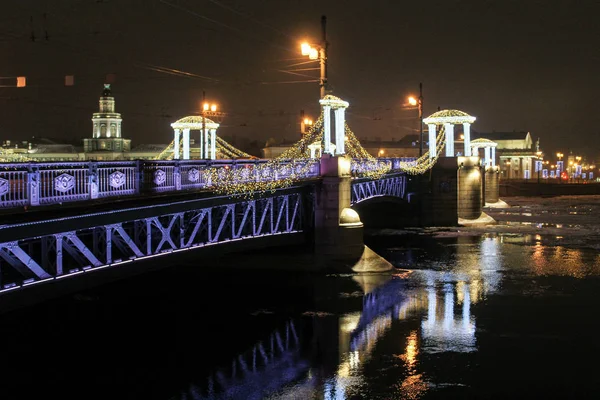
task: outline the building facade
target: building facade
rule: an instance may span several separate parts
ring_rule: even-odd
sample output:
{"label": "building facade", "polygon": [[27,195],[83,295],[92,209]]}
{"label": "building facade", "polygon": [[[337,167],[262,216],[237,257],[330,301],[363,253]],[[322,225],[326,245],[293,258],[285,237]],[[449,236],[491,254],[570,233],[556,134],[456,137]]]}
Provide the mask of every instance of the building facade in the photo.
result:
{"label": "building facade", "polygon": [[122,122],[121,114],[115,111],[115,101],[111,91],[110,84],[105,84],[102,94],[99,100],[99,111],[93,114],[92,119],[93,127],[92,138],[85,138],[83,149],[87,159],[98,160],[117,160],[127,158],[125,153],[131,151],[131,140],[122,138],[122,130],[121,126]]}

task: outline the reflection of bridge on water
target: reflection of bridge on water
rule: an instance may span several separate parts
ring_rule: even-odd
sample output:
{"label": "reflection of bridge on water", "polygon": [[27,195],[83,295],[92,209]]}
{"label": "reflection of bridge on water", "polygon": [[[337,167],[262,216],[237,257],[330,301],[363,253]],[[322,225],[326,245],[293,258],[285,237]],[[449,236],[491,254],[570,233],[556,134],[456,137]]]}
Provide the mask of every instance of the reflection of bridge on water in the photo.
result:
{"label": "reflection of bridge on water", "polygon": [[310,366],[309,361],[301,356],[302,332],[298,332],[295,321],[287,321],[283,328],[276,329],[265,340],[259,341],[248,350],[233,358],[229,367],[220,369],[210,375],[205,385],[193,385],[178,398],[182,400],[223,399],[262,399],[268,393],[272,393],[301,378],[308,370]]}
{"label": "reflection of bridge on water", "polygon": [[[406,352],[403,356],[407,364],[414,367],[419,353],[428,354],[443,352],[470,352],[476,349],[475,320],[470,308],[487,294],[494,293],[499,285],[499,238],[486,238],[477,244],[479,252],[457,250],[458,269],[451,271],[417,270],[391,278],[373,289],[369,289],[363,298],[362,311],[336,316],[313,317],[313,339],[308,338],[311,333],[307,325],[295,320],[272,332],[267,338],[233,359],[229,368],[212,374],[204,388],[192,386],[180,399],[217,399],[234,398],[257,399],[276,392],[276,398],[286,398],[318,392],[325,399],[344,398],[350,388],[361,383],[359,370],[371,357],[376,345],[392,328],[396,321],[418,321],[419,330],[411,329],[406,339]],[[313,351],[306,352],[307,346],[314,348],[317,340],[324,340],[324,346],[337,345],[337,357],[333,359],[319,359],[319,363],[327,362],[332,365],[314,364]],[[327,331],[327,338],[315,336],[318,324],[330,326],[331,318],[338,318],[337,331]],[[333,367],[333,377],[326,374]],[[422,283],[415,287],[414,282]]]}

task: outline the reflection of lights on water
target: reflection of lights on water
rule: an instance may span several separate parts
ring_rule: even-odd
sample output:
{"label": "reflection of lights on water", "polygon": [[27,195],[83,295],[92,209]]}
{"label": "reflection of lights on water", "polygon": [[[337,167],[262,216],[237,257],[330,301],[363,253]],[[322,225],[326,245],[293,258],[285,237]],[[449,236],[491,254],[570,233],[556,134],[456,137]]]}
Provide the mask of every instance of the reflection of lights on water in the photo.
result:
{"label": "reflection of lights on water", "polygon": [[356,328],[359,322],[361,315],[360,311],[355,313],[347,314],[345,315],[341,318],[340,327],[343,332],[349,333],[353,332]]}
{"label": "reflection of lights on water", "polygon": [[421,326],[423,337],[424,346],[424,351],[429,352],[451,351],[462,352],[469,352],[475,350],[475,325],[470,314],[470,309],[472,293],[470,293],[471,288],[478,285],[471,285],[465,284],[456,286],[456,289],[461,291],[462,303],[462,309],[459,317],[455,318],[454,307],[454,299],[455,293],[452,286],[447,284],[443,286],[443,313],[440,317],[436,315],[438,297],[437,292],[435,287],[428,288],[428,300],[429,300],[427,317],[423,320]]}
{"label": "reflection of lights on water", "polygon": [[405,361],[409,367],[414,367],[417,360],[417,356],[419,352],[418,348],[417,335],[417,331],[412,331],[410,335],[408,336],[407,341],[406,352],[404,357]]}
{"label": "reflection of lights on water", "polygon": [[359,353],[358,351],[354,351],[349,353],[349,365],[351,369],[356,369],[358,366],[360,361],[359,357]]}
{"label": "reflection of lights on water", "polygon": [[424,382],[422,374],[415,374],[407,377],[402,383],[400,387],[400,391],[403,399],[417,399],[421,397],[427,390],[428,386],[426,382]]}

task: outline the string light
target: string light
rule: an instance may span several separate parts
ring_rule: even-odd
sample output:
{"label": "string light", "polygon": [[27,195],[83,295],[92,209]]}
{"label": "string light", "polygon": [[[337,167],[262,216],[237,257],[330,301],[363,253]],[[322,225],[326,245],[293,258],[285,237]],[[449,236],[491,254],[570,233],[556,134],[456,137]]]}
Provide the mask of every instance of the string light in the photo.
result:
{"label": "string light", "polygon": [[17,153],[13,153],[12,151],[8,151],[4,149],[0,148],[0,162],[6,162],[10,163],[19,162],[26,162],[33,161],[33,159],[22,155]]}

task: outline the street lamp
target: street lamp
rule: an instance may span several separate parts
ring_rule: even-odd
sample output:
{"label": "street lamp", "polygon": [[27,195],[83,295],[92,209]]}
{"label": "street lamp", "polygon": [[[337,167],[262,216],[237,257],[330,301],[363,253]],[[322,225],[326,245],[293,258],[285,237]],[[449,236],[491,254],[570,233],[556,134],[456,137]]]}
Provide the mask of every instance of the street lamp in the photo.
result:
{"label": "street lamp", "polygon": [[313,120],[309,118],[305,118],[301,120],[301,133],[304,134],[307,132],[307,128],[308,128],[313,125]]}
{"label": "street lamp", "polygon": [[216,143],[213,143],[213,141],[217,141],[213,131],[213,138],[209,140],[209,136],[206,131],[206,118],[211,117],[216,122],[220,122],[225,114],[225,113],[218,111],[218,106],[214,103],[210,103],[206,101],[205,91],[203,91],[203,100],[201,110],[202,121],[202,125],[200,141],[200,159],[210,159],[211,149],[210,151],[211,146],[216,148]]}
{"label": "street lamp", "polygon": [[419,122],[419,157],[423,156],[423,104],[422,87],[422,83],[419,83],[419,97],[415,98],[414,96],[409,96],[408,101],[409,105],[413,106],[417,106],[418,110]]}
{"label": "street lamp", "polygon": [[303,42],[301,45],[301,54],[304,56],[308,56],[310,60],[319,60],[320,64],[320,78],[319,82],[320,88],[320,98],[322,98],[326,95],[327,87],[327,53],[328,43],[326,37],[326,16],[322,16],[321,20],[322,32],[322,40],[320,44],[311,44],[307,42]]}

